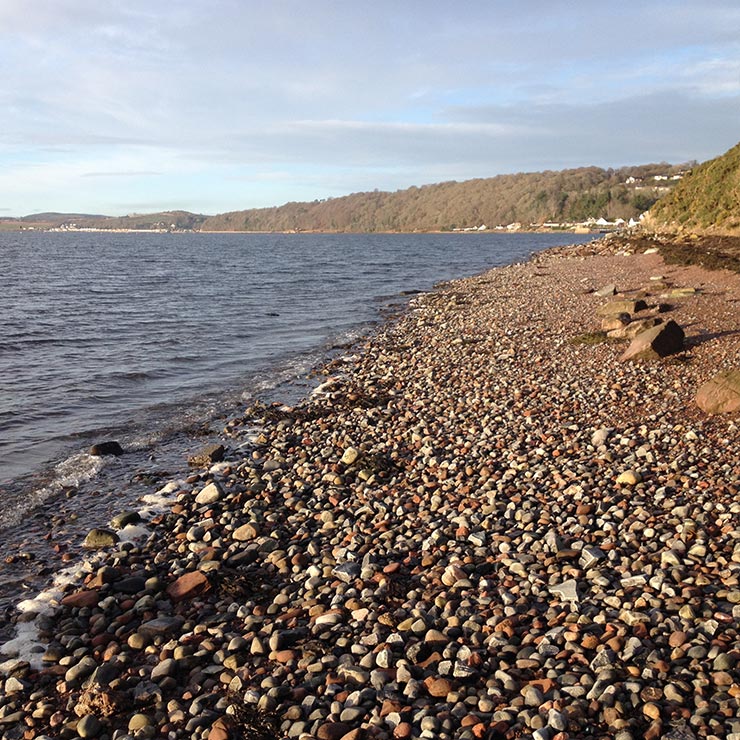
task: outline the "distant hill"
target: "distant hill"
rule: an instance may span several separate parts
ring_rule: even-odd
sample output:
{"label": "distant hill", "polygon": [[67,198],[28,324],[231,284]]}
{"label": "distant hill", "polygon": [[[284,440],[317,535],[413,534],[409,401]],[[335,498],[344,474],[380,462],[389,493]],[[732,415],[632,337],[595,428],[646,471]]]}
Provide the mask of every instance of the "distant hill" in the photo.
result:
{"label": "distant hill", "polygon": [[135,214],[119,217],[99,217],[86,220],[82,223],[78,222],[78,226],[82,225],[93,228],[145,230],[158,229],[197,230],[207,217],[203,215],[178,210],[147,214]]}
{"label": "distant hill", "polygon": [[616,169],[587,168],[496,176],[492,178],[446,182],[391,192],[366,192],[311,202],[293,202],[277,207],[253,209],[227,213],[207,218],[200,228],[205,231],[338,231],[342,232],[437,231],[521,223],[526,228],[533,224],[575,222],[590,218],[625,219],[636,218],[672,189],[686,165],[673,166],[662,163]]}
{"label": "distant hill", "polygon": [[740,236],[740,143],[726,153],[694,168],[689,176],[685,177],[672,192],[652,208],[646,221],[646,227],[661,232],[686,232],[694,234]]}
{"label": "distant hill", "polygon": [[87,214],[50,212],[33,214],[19,218],[0,218],[0,229],[5,228],[21,229],[25,228],[54,229],[63,228],[121,230],[197,230],[207,217],[203,215],[178,210],[146,214],[134,214],[118,217]]}
{"label": "distant hill", "polygon": [[63,223],[71,219],[81,220],[86,219],[101,219],[107,217],[100,215],[50,212],[31,214],[23,217],[18,220],[34,223]]}

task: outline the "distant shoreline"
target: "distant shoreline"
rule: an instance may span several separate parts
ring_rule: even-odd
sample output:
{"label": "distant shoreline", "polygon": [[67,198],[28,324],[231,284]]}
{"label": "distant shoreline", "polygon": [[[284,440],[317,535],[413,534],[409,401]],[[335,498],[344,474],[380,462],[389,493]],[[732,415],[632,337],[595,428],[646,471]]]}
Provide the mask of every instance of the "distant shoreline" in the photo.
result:
{"label": "distant shoreline", "polygon": [[52,227],[48,228],[32,227],[4,228],[0,224],[0,233],[97,233],[126,234],[272,234],[294,235],[315,234],[337,235],[386,234],[408,235],[415,234],[436,234],[451,235],[464,234],[468,235],[499,234],[522,234],[543,233],[554,234],[561,233],[565,235],[574,234],[598,234],[611,233],[618,230],[601,228],[588,230],[544,228],[522,228],[509,230],[496,228],[484,230],[470,229],[461,230],[397,231],[356,231],[304,230],[226,230],[128,229],[78,228],[77,229]]}

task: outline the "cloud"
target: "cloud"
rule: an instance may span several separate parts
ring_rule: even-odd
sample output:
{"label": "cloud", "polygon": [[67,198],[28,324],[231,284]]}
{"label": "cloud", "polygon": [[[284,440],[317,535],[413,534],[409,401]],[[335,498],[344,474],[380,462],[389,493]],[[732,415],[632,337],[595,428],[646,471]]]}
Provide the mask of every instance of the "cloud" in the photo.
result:
{"label": "cloud", "polygon": [[115,177],[145,177],[160,176],[164,173],[157,171],[151,171],[141,170],[139,171],[121,171],[99,172],[85,172],[80,174],[80,177],[100,178]]}
{"label": "cloud", "polygon": [[462,4],[409,2],[338,3],[334,0],[263,2],[185,0],[165,6],[137,0],[117,5],[89,0],[0,1],[0,66],[14,72],[0,78],[3,125],[0,135],[0,197],[23,208],[27,200],[77,199],[76,209],[119,207],[151,197],[159,203],[163,189],[194,204],[222,201],[225,208],[349,189],[385,187],[551,167],[712,157],[736,142],[740,85],[740,6],[728,0],[624,0],[619,4],[593,4],[587,10],[569,0],[472,1]]}

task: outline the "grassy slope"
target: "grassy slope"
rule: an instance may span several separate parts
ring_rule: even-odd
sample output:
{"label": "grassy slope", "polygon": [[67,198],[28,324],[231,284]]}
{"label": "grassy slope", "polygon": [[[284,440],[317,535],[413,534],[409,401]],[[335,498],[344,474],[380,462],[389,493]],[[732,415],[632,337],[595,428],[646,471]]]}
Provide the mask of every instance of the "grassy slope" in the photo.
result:
{"label": "grassy slope", "polygon": [[683,179],[675,189],[650,210],[647,226],[661,232],[680,231],[701,234],[728,235],[740,235],[740,143],[723,155],[696,167],[689,176]]}

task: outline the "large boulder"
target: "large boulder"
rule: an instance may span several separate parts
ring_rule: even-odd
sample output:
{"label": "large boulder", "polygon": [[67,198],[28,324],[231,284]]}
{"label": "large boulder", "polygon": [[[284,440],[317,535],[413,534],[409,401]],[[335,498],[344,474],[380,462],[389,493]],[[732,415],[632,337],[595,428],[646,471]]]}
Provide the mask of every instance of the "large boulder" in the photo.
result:
{"label": "large boulder", "polygon": [[626,313],[631,315],[640,311],[647,309],[647,305],[643,299],[636,300],[621,300],[611,301],[598,307],[596,311],[597,315],[602,316],[610,316],[616,314]]}
{"label": "large boulder", "polygon": [[671,320],[666,323],[655,326],[642,332],[635,337],[621,357],[621,361],[634,360],[653,360],[683,351],[685,334],[682,328],[675,321]]}
{"label": "large boulder", "polygon": [[719,373],[706,382],[698,389],[695,400],[700,409],[707,413],[712,414],[730,413],[740,410],[740,369],[731,369]]}

